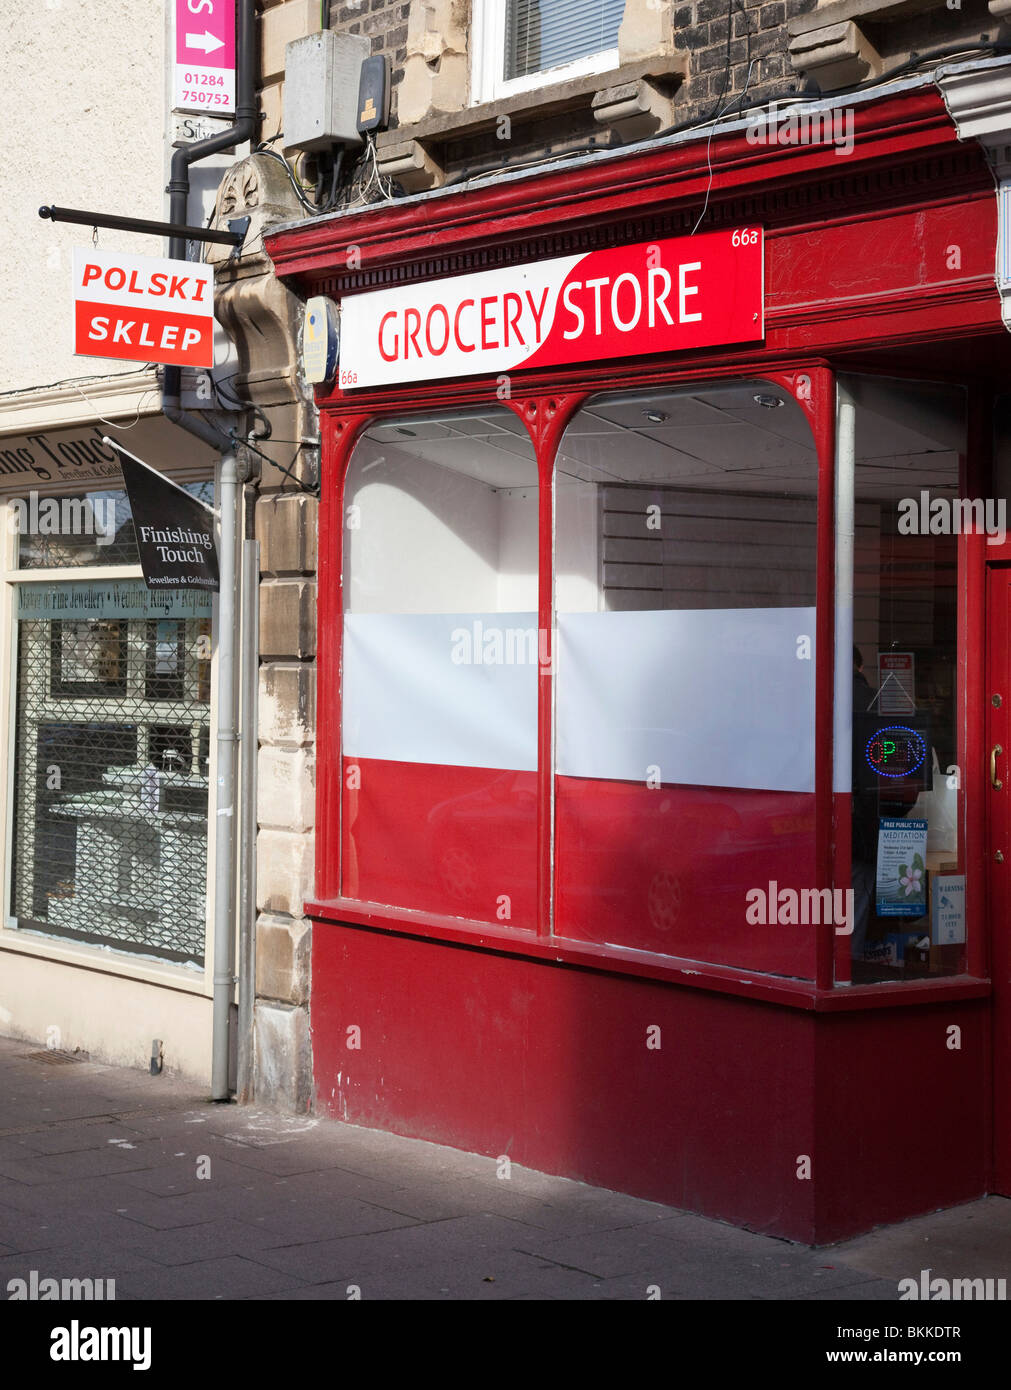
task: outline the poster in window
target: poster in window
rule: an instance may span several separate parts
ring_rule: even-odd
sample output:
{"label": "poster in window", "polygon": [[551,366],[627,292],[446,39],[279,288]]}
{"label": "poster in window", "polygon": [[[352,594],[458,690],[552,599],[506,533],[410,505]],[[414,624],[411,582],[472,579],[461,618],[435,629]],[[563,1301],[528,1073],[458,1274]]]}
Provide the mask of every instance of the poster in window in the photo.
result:
{"label": "poster in window", "polygon": [[147,622],[147,646],[145,684],[145,698],[157,700],[177,700],[185,697],[185,622],[173,619],[160,619]]}
{"label": "poster in window", "polygon": [[122,621],[96,620],[78,622],[64,620],[51,623],[51,693],[55,696],[91,695],[117,697],[126,694],[127,652],[127,623]]}
{"label": "poster in window", "polygon": [[926,860],[928,822],[924,819],[880,817],[879,822],[876,886],[876,912],[880,916],[921,918],[927,912],[927,896]]}

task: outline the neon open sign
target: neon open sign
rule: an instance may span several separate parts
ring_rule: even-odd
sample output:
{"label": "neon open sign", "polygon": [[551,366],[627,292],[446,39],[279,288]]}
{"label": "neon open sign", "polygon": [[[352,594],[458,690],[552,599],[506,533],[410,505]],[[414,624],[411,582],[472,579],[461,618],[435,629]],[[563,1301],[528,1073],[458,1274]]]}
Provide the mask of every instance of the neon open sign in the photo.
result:
{"label": "neon open sign", "polygon": [[868,741],[865,752],[866,760],[873,771],[881,777],[905,778],[916,772],[925,761],[926,753],[925,740],[918,732],[906,726],[889,726],[876,731]]}

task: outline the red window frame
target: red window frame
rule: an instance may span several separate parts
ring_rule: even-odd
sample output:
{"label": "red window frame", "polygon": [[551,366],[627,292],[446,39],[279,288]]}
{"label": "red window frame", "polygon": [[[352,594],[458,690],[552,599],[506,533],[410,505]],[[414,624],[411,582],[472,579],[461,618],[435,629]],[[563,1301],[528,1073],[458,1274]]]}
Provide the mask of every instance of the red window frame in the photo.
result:
{"label": "red window frame", "polygon": [[[323,411],[324,479],[319,526],[318,683],[316,893],[305,909],[314,920],[374,928],[548,960],[603,967],[615,973],[666,980],[823,1011],[923,1002],[925,995],[966,998],[987,994],[980,931],[970,934],[969,976],[888,983],[845,991],[834,986],[849,979],[848,938],[837,936],[831,922],[818,927],[815,981],[794,980],[726,966],[707,965],[629,948],[584,943],[552,935],[552,849],[554,770],[552,761],[553,673],[551,662],[538,666],[538,927],[533,931],[345,898],[339,895],[342,814],[341,683],[344,487],[353,450],[366,428],[403,416],[408,403],[400,398],[341,415],[334,409]],[[773,366],[759,355],[746,358],[662,368],[634,367],[608,378],[598,369],[562,382],[538,382],[503,403],[493,382],[458,383],[429,392],[411,408],[440,413],[482,405],[507,406],[524,422],[536,451],[539,482],[538,626],[551,633],[553,622],[554,459],[561,437],[576,412],[602,390],[645,390],[714,381],[763,379],[788,392],[809,419],[818,460],[816,612],[815,827],[817,887],[849,886],[850,867],[848,795],[832,793],[834,658],[836,373],[826,361],[811,357]],[[969,607],[977,564],[969,564],[960,602],[969,626],[959,689],[980,678],[970,636],[977,626]]]}
{"label": "red window frame", "polygon": [[[344,491],[348,466],[359,438],[368,427],[404,413],[399,403],[375,411],[324,417],[325,485],[320,510],[318,681],[319,702],[316,896],[311,913],[371,925],[423,929],[454,940],[478,940],[512,949],[548,948],[554,956],[562,949],[601,955],[664,974],[678,968],[673,958],[640,951],[585,945],[552,935],[552,839],[554,770],[552,763],[553,671],[550,661],[538,665],[537,882],[538,924],[534,932],[342,898],[339,893],[342,816],[340,686],[343,603],[343,535]],[[814,359],[771,370],[758,359],[730,364],[630,371],[606,381],[607,388],[635,390],[711,381],[760,379],[779,386],[793,397],[810,422],[818,457],[816,682],[815,831],[818,887],[831,887],[832,798],[831,793],[833,652],[832,648],[834,548],[832,535],[835,423],[835,376],[829,367]],[[443,413],[474,404],[507,405],[526,426],[536,452],[539,479],[538,572],[538,627],[547,633],[553,630],[554,461],[559,442],[572,417],[604,383],[587,380],[581,389],[558,391],[541,383],[505,402],[499,400],[494,383],[440,391],[424,408]],[[831,987],[834,948],[830,927],[818,936],[816,985]],[[789,991],[794,983],[785,979],[780,986]]]}

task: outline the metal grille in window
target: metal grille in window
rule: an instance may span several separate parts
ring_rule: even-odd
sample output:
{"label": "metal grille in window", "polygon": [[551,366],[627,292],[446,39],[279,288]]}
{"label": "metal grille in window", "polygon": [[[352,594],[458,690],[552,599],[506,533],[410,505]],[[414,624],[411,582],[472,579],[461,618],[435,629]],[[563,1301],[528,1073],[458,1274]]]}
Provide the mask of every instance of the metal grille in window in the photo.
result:
{"label": "metal grille in window", "polygon": [[505,78],[512,79],[547,70],[617,46],[619,28],[625,8],[625,0],[507,0]]}
{"label": "metal grille in window", "polygon": [[24,620],[19,622],[13,887],[11,909],[20,926],[176,961],[203,962],[205,928],[210,669],[210,620],[205,618],[95,618],[82,620]]}

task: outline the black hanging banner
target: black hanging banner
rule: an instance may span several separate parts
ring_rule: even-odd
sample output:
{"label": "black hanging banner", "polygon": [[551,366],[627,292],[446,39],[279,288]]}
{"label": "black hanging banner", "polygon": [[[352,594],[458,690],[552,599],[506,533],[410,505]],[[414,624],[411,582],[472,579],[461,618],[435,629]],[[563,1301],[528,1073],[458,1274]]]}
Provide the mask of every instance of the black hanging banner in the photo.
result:
{"label": "black hanging banner", "polygon": [[215,536],[215,511],[108,437],[102,440],[117,451],[130,504],[144,580],[148,588],[160,590],[200,589],[218,591],[220,586]]}

